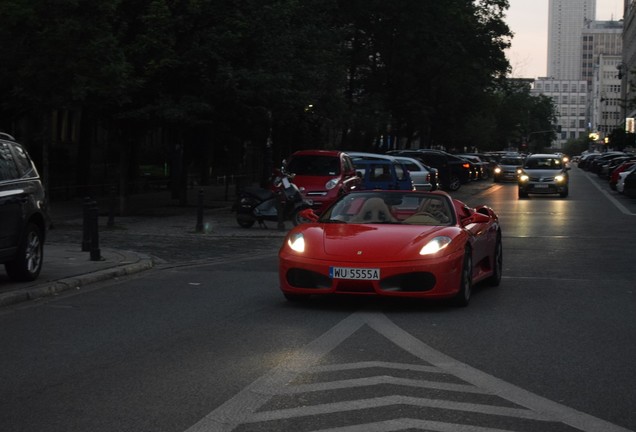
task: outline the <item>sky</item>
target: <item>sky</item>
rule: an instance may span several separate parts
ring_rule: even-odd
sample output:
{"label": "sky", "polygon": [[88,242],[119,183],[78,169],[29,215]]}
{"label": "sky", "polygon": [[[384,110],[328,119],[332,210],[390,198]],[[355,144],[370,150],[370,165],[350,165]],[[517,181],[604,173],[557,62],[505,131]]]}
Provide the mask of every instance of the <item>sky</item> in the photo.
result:
{"label": "sky", "polygon": [[[547,46],[548,0],[509,0],[510,7],[507,11],[505,20],[514,35],[511,48],[506,52],[512,68],[511,76],[515,78],[535,78],[546,76],[547,70]],[[596,20],[622,19],[623,7],[623,0],[596,0]]]}

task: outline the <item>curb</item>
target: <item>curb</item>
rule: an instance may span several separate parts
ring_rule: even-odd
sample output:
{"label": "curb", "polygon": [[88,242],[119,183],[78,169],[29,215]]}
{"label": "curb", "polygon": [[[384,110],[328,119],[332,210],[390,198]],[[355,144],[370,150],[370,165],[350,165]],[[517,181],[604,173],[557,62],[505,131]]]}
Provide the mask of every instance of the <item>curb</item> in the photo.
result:
{"label": "curb", "polygon": [[149,256],[139,256],[139,260],[134,263],[122,266],[114,267],[86,274],[50,282],[37,286],[20,290],[12,291],[0,294],[0,307],[12,305],[23,302],[41,298],[54,296],[59,293],[73,289],[77,289],[90,284],[119,277],[133,274],[148,270],[154,267],[154,262]]}

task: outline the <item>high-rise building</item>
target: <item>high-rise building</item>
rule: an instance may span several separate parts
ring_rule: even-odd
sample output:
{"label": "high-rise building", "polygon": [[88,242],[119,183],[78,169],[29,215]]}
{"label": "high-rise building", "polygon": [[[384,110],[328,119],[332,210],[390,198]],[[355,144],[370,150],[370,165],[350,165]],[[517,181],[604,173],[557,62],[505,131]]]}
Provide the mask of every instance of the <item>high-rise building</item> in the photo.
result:
{"label": "high-rise building", "polygon": [[581,80],[581,62],[582,46],[581,41],[582,31],[586,24],[595,19],[596,5],[596,0],[549,0],[548,31],[548,51],[547,74],[549,78],[560,80]]}

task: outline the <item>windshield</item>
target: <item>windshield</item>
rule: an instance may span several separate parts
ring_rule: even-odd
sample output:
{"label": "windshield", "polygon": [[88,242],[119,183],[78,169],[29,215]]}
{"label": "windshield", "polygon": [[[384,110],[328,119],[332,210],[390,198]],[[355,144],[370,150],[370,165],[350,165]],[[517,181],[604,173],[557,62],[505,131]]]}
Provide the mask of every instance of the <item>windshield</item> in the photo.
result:
{"label": "windshield", "polygon": [[351,193],[343,197],[320,217],[319,222],[328,223],[384,224],[435,225],[452,225],[455,219],[453,205],[451,198],[443,194],[427,193],[374,191],[370,192]]}
{"label": "windshield", "polygon": [[562,161],[557,158],[544,157],[546,158],[532,158],[527,160],[525,164],[524,168],[529,169],[550,169],[559,170],[563,168]]}
{"label": "windshield", "polygon": [[501,165],[510,165],[521,166],[523,162],[524,161],[520,158],[502,158],[500,162]]}
{"label": "windshield", "polygon": [[287,166],[288,171],[297,175],[316,176],[335,176],[340,174],[340,162],[338,157],[332,156],[310,155],[303,155],[301,156],[294,156],[290,161]]}

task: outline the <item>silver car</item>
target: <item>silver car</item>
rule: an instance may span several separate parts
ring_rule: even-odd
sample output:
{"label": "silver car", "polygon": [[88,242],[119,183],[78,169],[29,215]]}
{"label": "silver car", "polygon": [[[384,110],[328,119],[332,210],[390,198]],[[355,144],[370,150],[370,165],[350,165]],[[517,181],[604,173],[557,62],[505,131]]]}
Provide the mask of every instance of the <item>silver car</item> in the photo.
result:
{"label": "silver car", "polygon": [[396,155],[393,155],[393,157],[404,164],[408,169],[414,184],[415,189],[426,191],[436,190],[440,187],[437,183],[437,174],[431,171],[434,169],[425,166],[422,162],[416,159],[408,157]]}
{"label": "silver car", "polygon": [[561,155],[553,154],[534,154],[527,157],[520,171],[518,178],[518,194],[519,198],[527,198],[529,194],[557,194],[564,198],[568,196],[569,190],[569,177],[568,173],[569,167]]}

